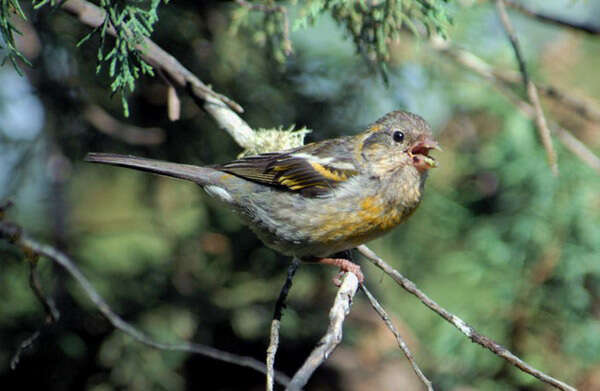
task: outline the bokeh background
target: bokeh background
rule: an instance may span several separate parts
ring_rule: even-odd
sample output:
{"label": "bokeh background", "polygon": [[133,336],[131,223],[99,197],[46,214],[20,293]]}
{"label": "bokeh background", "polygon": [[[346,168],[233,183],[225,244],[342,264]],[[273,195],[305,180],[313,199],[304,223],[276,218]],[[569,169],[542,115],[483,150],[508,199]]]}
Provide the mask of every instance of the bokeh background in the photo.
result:
{"label": "bokeh background", "polygon": [[[245,24],[235,34],[230,30],[237,5],[230,2],[181,1],[162,7],[154,40],[215,89],[244,106],[244,118],[252,127],[305,126],[313,130],[308,141],[355,133],[385,113],[398,108],[413,111],[430,122],[445,152],[436,154],[441,166],[431,172],[424,203],[408,222],[371,246],[439,303],[540,369],[583,390],[600,390],[600,176],[554,138],[561,175],[552,176],[534,126],[499,89],[407,31],[390,46],[387,87],[379,71],[358,53],[343,29],[326,12],[307,28],[291,29],[294,53],[282,62],[273,56],[259,25]],[[114,152],[196,164],[222,163],[239,155],[241,149],[186,95],[181,93],[182,117],[178,122],[166,119],[166,88],[160,78],[143,77],[129,99],[130,117],[125,119],[119,98],[110,96],[106,73],[95,74],[96,39],[76,50],[75,43],[89,30],[66,14],[42,9],[20,26],[24,34],[19,43],[34,65],[21,77],[9,66],[0,67],[0,199],[16,203],[6,218],[21,224],[31,235],[68,253],[109,303],[124,318],[162,342],[189,340],[263,360],[272,312],[289,260],[264,247],[226,208],[204,196],[195,185],[118,168],[93,166],[82,161],[87,151]],[[55,299],[62,316],[58,323],[44,328],[40,339],[24,353],[15,371],[9,361],[21,342],[44,324],[45,314],[28,285],[28,266],[19,251],[0,241],[0,385],[57,390],[210,390],[263,389],[264,378],[253,371],[193,355],[153,350],[118,332],[102,317],[72,279],[43,258],[39,266],[44,291]],[[439,390],[540,390],[549,388],[470,341],[364,260],[366,281],[392,315],[425,372]],[[422,390],[391,335],[359,292],[345,327],[344,341],[308,385],[309,390]],[[552,84],[596,106],[600,100],[600,36],[543,23],[510,10],[533,80]],[[335,294],[332,268],[304,264],[297,273],[284,315],[276,367],[290,375],[299,367],[327,327],[327,313]],[[448,4],[450,42],[473,53],[501,70],[517,70],[516,61],[491,2],[465,0]],[[521,1],[540,12],[600,28],[600,3],[594,0]],[[541,100],[548,116],[568,129],[597,154],[600,150],[600,126],[551,99]],[[294,21],[301,4],[289,8]]]}

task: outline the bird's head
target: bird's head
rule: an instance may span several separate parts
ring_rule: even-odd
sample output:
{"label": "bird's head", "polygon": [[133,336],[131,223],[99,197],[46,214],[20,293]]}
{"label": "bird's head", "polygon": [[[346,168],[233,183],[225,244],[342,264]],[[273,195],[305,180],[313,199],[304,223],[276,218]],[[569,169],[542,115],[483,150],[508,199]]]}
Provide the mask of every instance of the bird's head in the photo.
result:
{"label": "bird's head", "polygon": [[429,154],[431,149],[442,150],[433,138],[429,124],[420,116],[404,111],[394,111],[379,119],[364,132],[356,136],[358,138],[357,149],[358,159],[371,168],[377,174],[391,173],[402,167],[413,167],[420,173],[425,173],[428,169],[436,167],[437,163]]}

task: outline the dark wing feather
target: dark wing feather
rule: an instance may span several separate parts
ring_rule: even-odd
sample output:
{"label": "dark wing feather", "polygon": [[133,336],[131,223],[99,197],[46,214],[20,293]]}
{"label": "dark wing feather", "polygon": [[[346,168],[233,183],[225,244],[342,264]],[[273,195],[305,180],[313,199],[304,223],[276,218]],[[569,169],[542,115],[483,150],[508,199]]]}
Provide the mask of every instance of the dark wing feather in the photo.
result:
{"label": "dark wing feather", "polygon": [[335,139],[307,145],[296,149],[279,153],[269,153],[253,156],[248,156],[213,168],[259,183],[279,188],[283,190],[298,192],[310,197],[323,196],[358,172],[353,160],[351,151],[346,139]]}

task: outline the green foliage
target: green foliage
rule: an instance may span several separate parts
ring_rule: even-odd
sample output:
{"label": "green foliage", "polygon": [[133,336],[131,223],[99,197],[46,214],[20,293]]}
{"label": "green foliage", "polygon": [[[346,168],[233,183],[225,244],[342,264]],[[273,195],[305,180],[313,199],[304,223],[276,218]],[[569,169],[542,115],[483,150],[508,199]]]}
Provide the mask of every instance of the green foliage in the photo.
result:
{"label": "green foliage", "polygon": [[[150,36],[154,30],[154,26],[158,19],[158,8],[161,3],[166,3],[170,0],[100,0],[100,6],[105,12],[105,17],[102,24],[83,37],[78,43],[78,47],[95,35],[99,35],[100,43],[97,53],[98,66],[97,73],[101,71],[105,64],[108,68],[108,74],[112,81],[110,85],[113,94],[119,93],[125,116],[129,116],[129,107],[127,101],[127,94],[134,91],[136,81],[143,74],[154,75],[152,66],[141,57],[144,49],[144,40]],[[0,0],[0,42],[4,42],[6,52],[3,64],[8,60],[12,63],[16,71],[21,73],[17,60],[18,59],[29,65],[30,63],[16,46],[14,34],[21,34],[10,21],[11,14],[15,14],[24,20],[28,20],[21,7],[19,0]],[[62,4],[57,0],[32,0],[33,9],[38,9],[46,5],[54,7]]]}
{"label": "green foliage", "polygon": [[304,15],[295,22],[295,27],[305,27],[325,11],[329,11],[331,15],[345,30],[352,39],[358,52],[364,55],[379,66],[383,77],[387,80],[386,62],[390,59],[389,43],[398,41],[403,27],[407,27],[418,37],[421,25],[428,34],[437,33],[445,36],[450,19],[443,5],[448,0],[384,0],[372,2],[362,1],[327,0],[309,0],[301,11]]}
{"label": "green foliage", "polygon": [[[112,80],[111,87],[112,92],[120,94],[125,116],[129,116],[129,108],[126,97],[128,92],[134,92],[135,82],[142,74],[154,75],[152,66],[145,61],[141,55],[144,49],[144,41],[154,30],[154,25],[158,20],[157,10],[162,0],[137,0],[133,1],[117,0],[101,0],[100,5],[106,12],[103,23],[83,38],[77,45],[80,46],[95,34],[100,35],[101,42],[97,54],[98,63],[97,72],[101,71],[104,64],[108,66],[109,76]],[[110,30],[114,30],[113,44],[106,48]],[[165,4],[169,0],[163,0]]]}
{"label": "green foliage", "polygon": [[[241,2],[240,6],[233,11],[232,16],[233,21],[230,28],[230,32],[235,35],[241,27],[250,27],[255,41],[263,45],[268,45],[272,56],[278,63],[283,64],[287,56],[292,53],[292,46],[289,36],[289,22],[286,7],[278,4],[272,0],[263,0],[265,1],[248,2]],[[257,14],[260,15],[260,23],[257,23],[252,16]]]}
{"label": "green foliage", "polygon": [[[346,36],[351,38],[357,51],[379,67],[383,78],[387,81],[387,64],[390,59],[390,44],[399,40],[403,28],[406,27],[418,36],[422,32],[429,34],[435,33],[445,36],[447,28],[451,21],[444,4],[449,0],[383,0],[377,1],[329,0],[308,0],[297,5],[297,10],[300,16],[293,22],[293,29],[306,28],[327,12],[344,29]],[[245,2],[233,12],[233,23],[230,31],[236,34],[241,26],[253,26],[252,30],[255,41],[263,44],[268,43],[274,58],[281,63],[285,61],[285,55],[292,51],[287,38],[289,26],[287,19],[287,12],[276,12],[284,7],[271,0],[264,1]],[[252,10],[262,12],[262,18],[258,21],[251,18]]]}
{"label": "green foliage", "polygon": [[19,74],[22,74],[16,60],[20,60],[30,65],[29,61],[26,59],[16,46],[14,34],[20,35],[21,33],[14,25],[11,21],[11,15],[14,14],[26,21],[26,17],[20,5],[19,0],[0,0],[0,49],[7,51],[3,60],[1,61],[3,66],[8,60]]}

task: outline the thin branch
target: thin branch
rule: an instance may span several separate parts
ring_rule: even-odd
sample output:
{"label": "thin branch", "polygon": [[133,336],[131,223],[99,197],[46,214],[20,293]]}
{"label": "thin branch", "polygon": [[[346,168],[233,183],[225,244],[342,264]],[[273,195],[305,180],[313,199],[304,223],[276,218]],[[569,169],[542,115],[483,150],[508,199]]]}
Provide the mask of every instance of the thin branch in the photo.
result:
{"label": "thin branch", "polygon": [[552,128],[557,134],[559,139],[565,147],[596,171],[600,174],[600,158],[595,154],[583,143],[575,137],[572,133],[565,129],[557,125]]}
{"label": "thin branch", "polygon": [[526,90],[529,99],[535,109],[535,121],[541,141],[546,151],[548,162],[554,175],[558,175],[558,170],[557,157],[553,145],[552,140],[545,116],[539,100],[537,90],[534,84],[529,77],[525,61],[520,46],[518,39],[509,17],[506,11],[505,5],[503,0],[496,0],[496,4],[497,10],[500,20],[512,46],[515,54],[523,80],[523,84]]}
{"label": "thin branch", "polygon": [[[177,59],[165,51],[150,39],[146,38],[136,47],[145,60],[162,71],[176,85],[187,90],[195,101],[212,115],[221,128],[228,132],[237,143],[244,148],[252,146],[254,138],[254,131],[234,112],[243,113],[242,107],[230,99],[214,91],[180,63]],[[95,28],[103,23],[105,16],[104,10],[84,0],[68,0],[62,3],[62,8],[88,26]],[[108,33],[115,35],[114,28],[109,28]]]}
{"label": "thin branch", "polygon": [[513,48],[514,53],[518,63],[519,69],[523,79],[523,84],[526,88],[529,82],[529,77],[525,61],[520,46],[516,33],[508,17],[503,0],[496,0],[496,6],[499,17],[504,29],[511,44]]}
{"label": "thin branch", "polygon": [[541,141],[546,151],[547,160],[553,174],[557,176],[559,171],[558,169],[557,156],[553,144],[551,136],[551,132],[548,127],[546,118],[542,109],[538,94],[537,89],[533,82],[530,79],[527,84],[527,93],[530,101],[533,105],[535,110],[535,121]]}
{"label": "thin branch", "polygon": [[489,350],[521,370],[558,389],[566,391],[576,391],[576,389],[536,369],[493,340],[486,336],[481,334],[466,322],[442,307],[420,290],[417,287],[414,283],[405,277],[399,272],[384,261],[364,244],[356,248],[362,254],[387,274],[404,289],[418,298],[424,304],[451,324],[472,341]]}
{"label": "thin branch", "polygon": [[600,27],[589,24],[572,22],[558,17],[554,17],[537,12],[534,11],[522,5],[509,0],[505,0],[506,4],[510,7],[522,13],[523,14],[536,19],[543,22],[548,23],[582,32],[593,35],[600,35]]}
{"label": "thin branch", "polygon": [[299,390],[304,387],[314,372],[329,356],[342,340],[342,331],[343,323],[350,310],[353,298],[358,288],[358,278],[352,273],[347,272],[341,285],[337,292],[335,300],[329,314],[330,321],[327,332],[321,339],[299,370],[295,373],[285,391],[294,391]]}
{"label": "thin branch", "polygon": [[361,284],[360,287],[367,297],[372,307],[379,315],[386,325],[394,335],[399,346],[410,363],[414,371],[426,387],[428,391],[432,391],[434,390],[432,382],[424,375],[407,345],[398,331],[392,322],[388,314],[374,296],[369,292],[364,284]]}
{"label": "thin branch", "polygon": [[30,286],[39,302],[41,303],[47,316],[46,317],[46,323],[49,324],[56,323],[60,318],[60,313],[56,307],[54,300],[50,297],[46,297],[43,292],[39,279],[39,276],[37,272],[37,265],[35,260],[30,263],[30,269],[29,282]]}
{"label": "thin branch", "polygon": [[[438,40],[432,42],[432,47],[444,54],[449,56],[461,65],[490,81],[505,95],[518,107],[521,112],[533,120],[536,118],[535,108],[528,102],[524,101],[513,93],[507,90],[506,85],[513,85],[520,82],[513,76],[509,73],[498,71],[479,57],[465,50],[450,47],[447,43]],[[552,121],[549,128],[556,133],[559,139],[565,147],[579,158],[586,164],[600,173],[600,158],[584,144],[575,137],[571,132]],[[595,113],[590,111],[589,115],[598,115],[598,120],[600,120],[600,112]],[[543,88],[552,89],[555,87],[550,86],[542,87],[541,91],[544,92]],[[584,107],[578,107],[582,110],[588,110]],[[594,118],[588,115],[589,120]],[[579,111],[576,106],[574,110]]]}
{"label": "thin branch", "polygon": [[26,350],[32,347],[35,342],[41,335],[44,330],[47,326],[59,322],[60,314],[52,298],[44,296],[37,271],[37,262],[36,255],[30,253],[30,256],[34,256],[29,261],[30,268],[29,279],[29,284],[36,297],[43,307],[46,314],[46,318],[44,324],[40,327],[20,344],[13,356],[10,362],[10,369],[15,370],[19,363],[22,355]]}
{"label": "thin branch", "polygon": [[131,145],[154,145],[161,144],[165,138],[165,133],[163,129],[156,127],[143,128],[124,123],[116,119],[98,105],[89,105],[84,109],[83,114],[84,118],[97,130],[102,133]]}
{"label": "thin branch", "polygon": [[544,95],[555,100],[573,110],[578,114],[591,121],[600,122],[600,109],[597,104],[591,104],[573,95],[566,91],[562,90],[555,86],[545,84],[537,83],[538,90]]}
{"label": "thin branch", "polygon": [[[479,57],[468,51],[451,46],[449,42],[436,38],[431,40],[432,47],[442,53],[450,57],[457,62],[473,70],[488,79],[494,79],[513,86],[519,85],[522,81],[521,75],[517,72],[501,70],[494,68]],[[600,121],[600,109],[597,104],[591,104],[556,86],[535,81],[536,86],[541,94],[556,101],[573,110],[578,114],[591,121]]]}
{"label": "thin branch", "polygon": [[283,310],[286,306],[285,302],[292,285],[293,278],[300,264],[300,260],[294,257],[288,269],[286,280],[281,290],[275,306],[274,314],[270,331],[270,341],[267,350],[267,356],[266,360],[267,370],[267,380],[266,387],[267,391],[273,391],[274,367],[275,358],[279,343],[279,331]]}
{"label": "thin branch", "polygon": [[32,347],[36,340],[40,337],[41,333],[41,329],[38,329],[29,337],[22,342],[13,356],[10,362],[10,366],[11,370],[15,370],[19,363],[22,355],[25,351]]}
{"label": "thin branch", "polygon": [[[593,169],[600,173],[600,158],[570,132],[553,121],[550,125],[552,131],[557,135],[559,139],[565,147],[581,160]],[[535,109],[530,103],[523,100],[502,84],[495,84],[496,88],[514,104],[523,114],[531,119],[535,119]]]}
{"label": "thin branch", "polygon": [[[253,369],[264,374],[267,372],[266,366],[261,362],[250,357],[242,356],[219,350],[209,346],[190,343],[167,344],[158,342],[148,337],[142,332],[124,320],[111,309],[109,305],[99,294],[70,258],[61,252],[50,246],[42,244],[28,237],[17,224],[6,222],[0,222],[0,239],[5,239],[19,247],[26,253],[33,253],[43,255],[65,269],[78,283],[92,302],[114,327],[122,331],[141,343],[160,350],[177,351],[199,354],[217,360]],[[287,386],[290,380],[284,373],[276,372],[275,379],[278,383]]]}

